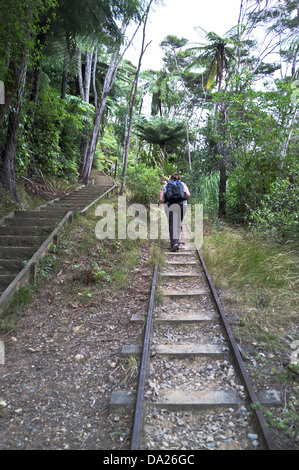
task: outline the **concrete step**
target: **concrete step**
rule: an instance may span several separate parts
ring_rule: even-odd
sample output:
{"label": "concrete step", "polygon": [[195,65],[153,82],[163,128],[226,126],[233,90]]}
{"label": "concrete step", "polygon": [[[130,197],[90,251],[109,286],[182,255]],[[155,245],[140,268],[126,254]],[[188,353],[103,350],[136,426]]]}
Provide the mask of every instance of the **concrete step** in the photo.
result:
{"label": "concrete step", "polygon": [[154,351],[156,354],[160,355],[175,356],[179,357],[196,356],[219,357],[228,354],[228,348],[222,346],[209,344],[183,344],[177,345],[161,344],[155,346]]}
{"label": "concrete step", "polygon": [[187,278],[199,278],[201,277],[201,273],[200,272],[196,273],[187,273],[181,272],[183,273],[175,272],[163,272],[158,275],[164,278],[176,278],[180,279]]}
{"label": "concrete step", "polygon": [[[159,389],[159,399],[151,403],[153,407],[166,408],[172,410],[204,409],[225,408],[229,407],[236,408],[246,402],[240,398],[235,390],[221,391],[212,391],[208,392],[202,391],[193,391],[167,390]],[[110,412],[123,409],[125,407],[129,407],[135,405],[136,395],[136,391],[128,390],[118,390],[112,392],[109,405]],[[281,401],[276,390],[262,390],[257,392],[258,402],[264,406],[281,406]]]}
{"label": "concrete step", "polygon": [[53,218],[55,219],[63,217],[67,212],[65,209],[60,210],[62,209],[57,210],[53,208],[49,209],[47,209],[39,211],[15,211],[14,213],[14,217],[17,218]]}
{"label": "concrete step", "polygon": [[[186,345],[156,345],[152,352],[156,355],[169,356],[180,358],[190,356],[203,356],[211,358],[219,358],[227,355],[229,351],[228,348],[221,346],[206,344],[199,345],[193,344],[188,344]],[[138,345],[124,345],[121,351],[123,355],[140,355],[142,351],[142,347]]]}
{"label": "concrete step", "polygon": [[96,199],[101,196],[101,192],[100,194],[98,193],[99,194],[89,195],[78,195],[65,198],[62,198],[56,201],[55,202],[55,203],[62,202],[85,202],[92,201]]}
{"label": "concrete step", "polygon": [[200,265],[199,261],[170,261],[166,260],[166,265],[178,266],[179,265],[183,267],[183,266],[190,265],[195,266],[195,265],[199,266]]}
{"label": "concrete step", "polygon": [[173,290],[163,290],[163,292],[164,296],[181,298],[182,297],[193,297],[197,296],[208,295],[209,294],[209,290],[206,288],[201,288],[194,290],[190,291],[186,290],[181,292],[177,290],[171,291]]}
{"label": "concrete step", "polygon": [[55,201],[53,206],[54,208],[61,207],[61,208],[70,206],[83,205],[87,205],[91,199],[88,198],[86,201],[78,198],[78,199],[69,200],[69,199],[64,200],[62,199]]}
{"label": "concrete step", "polygon": [[158,400],[153,403],[156,407],[160,407],[170,409],[208,409],[232,407],[232,408],[240,406],[243,402],[240,398],[235,390],[221,391],[199,391],[160,389]]}
{"label": "concrete step", "polygon": [[0,259],[0,274],[11,274],[20,271],[23,267],[23,263],[22,259]]}
{"label": "concrete step", "polygon": [[64,203],[55,204],[55,207],[57,207],[65,208],[69,211],[75,212],[79,210],[79,209],[83,209],[87,204],[82,204]]}
{"label": "concrete step", "polygon": [[166,251],[165,254],[166,256],[171,257],[189,256],[197,257],[196,254],[197,253],[193,250],[182,250],[184,251],[170,252]]}
{"label": "concrete step", "polygon": [[187,314],[172,315],[166,314],[162,314],[156,317],[155,320],[156,322],[165,323],[175,324],[178,323],[184,323],[188,324],[202,322],[214,322],[216,321],[216,317],[211,314],[191,314],[187,313]]}
{"label": "concrete step", "polygon": [[15,278],[17,274],[17,273],[15,274],[10,274],[12,275],[5,274],[7,275],[1,275],[0,273],[0,287],[6,289],[6,287],[8,287]]}
{"label": "concrete step", "polygon": [[30,246],[37,246],[37,237],[33,236],[17,235],[0,235],[0,246],[21,246],[25,247]]}
{"label": "concrete step", "polygon": [[74,196],[70,196],[65,198],[61,198],[57,201],[55,202],[84,202],[92,200],[97,198],[97,195],[93,196],[85,195],[78,195]]}
{"label": "concrete step", "polygon": [[32,256],[37,251],[37,247],[31,248],[33,247],[0,247],[0,259],[6,259],[6,260],[19,258],[23,259],[27,259]]}
{"label": "concrete step", "polygon": [[40,227],[35,225],[27,227],[25,226],[16,226],[12,225],[10,226],[6,226],[0,227],[0,235],[3,236],[19,236],[23,235],[28,236],[45,236],[46,233],[50,231],[50,230],[54,228],[49,226]]}
{"label": "concrete step", "polygon": [[37,225],[41,227],[50,226],[50,227],[54,225],[57,219],[58,220],[60,219],[41,217],[33,217],[29,218],[23,217],[19,217],[21,218],[17,218],[7,219],[7,222],[6,220],[8,226],[35,226]]}
{"label": "concrete step", "polygon": [[89,195],[94,196],[101,195],[104,191],[105,189],[109,189],[113,186],[102,185],[100,186],[95,186],[87,188],[86,188],[76,191],[73,192],[63,197],[67,198],[78,195]]}

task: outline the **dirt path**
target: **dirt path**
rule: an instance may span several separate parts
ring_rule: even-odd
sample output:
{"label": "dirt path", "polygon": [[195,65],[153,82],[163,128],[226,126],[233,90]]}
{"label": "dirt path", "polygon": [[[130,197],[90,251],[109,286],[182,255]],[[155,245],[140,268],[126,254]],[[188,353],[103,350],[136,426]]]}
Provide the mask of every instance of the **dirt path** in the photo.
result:
{"label": "dirt path", "polygon": [[[142,325],[132,325],[130,319],[132,315],[146,312],[148,300],[148,287],[151,280],[152,268],[148,261],[150,253],[148,244],[141,244],[138,248],[138,258],[127,274],[125,285],[120,288],[104,279],[96,284],[90,284],[84,275],[94,260],[100,260],[108,275],[110,269],[122,264],[125,248],[114,243],[100,243],[94,238],[86,241],[87,232],[84,220],[72,227],[62,240],[55,254],[49,255],[48,264],[44,265],[42,274],[47,276],[36,290],[31,301],[22,309],[14,329],[0,335],[5,344],[5,364],[0,366],[2,378],[0,393],[0,449],[48,450],[59,449],[81,450],[118,449],[127,449],[131,431],[126,425],[126,420],[109,415],[109,402],[112,391],[124,387],[132,390],[136,387],[137,365],[120,356],[122,345],[141,343]],[[55,258],[55,267],[49,276],[47,268]]]}

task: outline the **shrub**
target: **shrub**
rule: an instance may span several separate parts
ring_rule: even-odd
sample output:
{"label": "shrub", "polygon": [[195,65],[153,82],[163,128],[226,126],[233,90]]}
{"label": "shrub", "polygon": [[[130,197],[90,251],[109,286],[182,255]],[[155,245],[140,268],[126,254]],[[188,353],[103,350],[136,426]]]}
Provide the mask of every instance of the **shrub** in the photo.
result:
{"label": "shrub", "polygon": [[299,165],[297,165],[297,176],[296,173],[296,167],[292,169],[289,177],[277,180],[273,183],[269,194],[265,195],[261,202],[260,207],[256,210],[251,212],[250,219],[250,225],[260,231],[267,235],[273,236],[276,240],[281,241],[291,238],[297,238],[299,226],[299,186],[298,169]]}
{"label": "shrub", "polygon": [[218,211],[219,197],[219,185],[220,173],[216,172],[204,174],[197,171],[194,176],[192,173],[186,180],[188,186],[191,193],[192,201],[198,203],[203,204],[203,208],[204,214],[214,217],[217,216]]}
{"label": "shrub", "polygon": [[159,168],[147,168],[143,163],[138,163],[133,166],[128,168],[127,173],[127,184],[132,193],[133,199],[136,202],[146,205],[151,204],[149,203],[157,204],[160,191],[161,191],[162,187],[161,178],[162,180],[162,170]]}

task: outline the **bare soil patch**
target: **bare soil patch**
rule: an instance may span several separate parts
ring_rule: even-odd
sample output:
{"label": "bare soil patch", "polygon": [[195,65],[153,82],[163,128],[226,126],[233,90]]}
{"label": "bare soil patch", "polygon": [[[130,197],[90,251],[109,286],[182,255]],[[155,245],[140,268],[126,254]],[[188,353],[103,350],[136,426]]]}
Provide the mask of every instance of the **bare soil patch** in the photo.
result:
{"label": "bare soil patch", "polygon": [[[59,242],[58,247],[45,259],[40,271],[42,280],[35,289],[31,301],[21,308],[13,329],[0,336],[5,344],[5,365],[1,366],[2,381],[0,396],[1,401],[0,414],[0,449],[48,450],[57,449],[84,450],[117,449],[128,448],[130,436],[130,418],[124,409],[122,419],[109,413],[109,402],[112,391],[119,389],[136,390],[138,362],[121,355],[122,346],[126,344],[142,344],[143,324],[133,325],[130,321],[131,315],[146,313],[152,272],[149,244],[140,242],[128,248],[119,243],[98,241],[93,234],[94,220],[88,221],[83,220],[72,226]],[[95,283],[89,275],[96,261],[97,273],[102,272]],[[120,282],[117,276],[118,267],[123,270]],[[134,248],[134,262],[127,263],[126,258],[130,259]]]}

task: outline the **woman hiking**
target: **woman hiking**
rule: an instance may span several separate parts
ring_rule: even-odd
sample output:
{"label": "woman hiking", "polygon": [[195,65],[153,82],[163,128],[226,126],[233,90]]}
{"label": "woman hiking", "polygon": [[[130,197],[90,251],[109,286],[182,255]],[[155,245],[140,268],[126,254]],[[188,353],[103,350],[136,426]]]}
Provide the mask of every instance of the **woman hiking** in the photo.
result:
{"label": "woman hiking", "polygon": [[187,202],[190,197],[190,193],[186,184],[181,181],[181,177],[178,173],[174,173],[171,177],[169,182],[165,185],[161,191],[159,198],[159,203],[165,203],[165,210],[168,220],[169,225],[170,245],[171,251],[175,252],[179,250],[179,243],[181,228],[181,224],[187,210]]}

